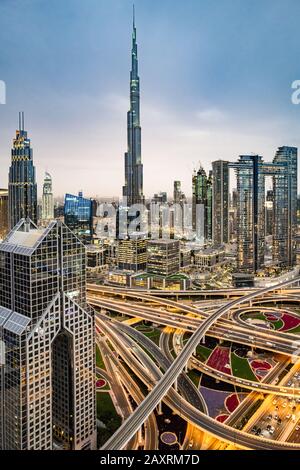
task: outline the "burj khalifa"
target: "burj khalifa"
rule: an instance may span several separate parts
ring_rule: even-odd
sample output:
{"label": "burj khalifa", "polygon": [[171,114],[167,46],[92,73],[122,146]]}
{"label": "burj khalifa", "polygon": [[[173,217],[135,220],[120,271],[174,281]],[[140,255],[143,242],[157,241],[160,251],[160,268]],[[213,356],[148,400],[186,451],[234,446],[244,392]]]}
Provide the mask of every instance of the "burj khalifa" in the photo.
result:
{"label": "burj khalifa", "polygon": [[125,154],[125,184],[123,187],[123,195],[124,201],[128,207],[134,204],[144,204],[143,185],[143,166],[141,160],[141,137],[140,114],[140,86],[138,72],[138,66],[137,47],[136,36],[135,15],[133,10],[133,23],[132,46],[132,50],[131,54],[132,58],[132,65],[130,75],[130,109],[127,114],[127,151]]}

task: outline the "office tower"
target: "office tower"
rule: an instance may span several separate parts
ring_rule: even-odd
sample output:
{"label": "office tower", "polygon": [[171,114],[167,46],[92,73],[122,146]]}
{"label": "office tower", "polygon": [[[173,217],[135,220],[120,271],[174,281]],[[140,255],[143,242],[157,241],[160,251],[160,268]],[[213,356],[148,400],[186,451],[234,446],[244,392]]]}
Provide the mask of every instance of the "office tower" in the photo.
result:
{"label": "office tower", "polygon": [[52,178],[50,174],[46,172],[45,175],[43,186],[42,205],[42,219],[43,221],[52,220],[54,217],[54,205],[52,187]]}
{"label": "office tower", "polygon": [[0,189],[0,241],[2,241],[6,236],[8,232],[8,190],[6,189]]}
{"label": "office tower", "polygon": [[91,199],[87,199],[83,197],[83,193],[80,191],[76,197],[76,195],[66,194],[65,196],[64,213],[64,221],[67,226],[84,242],[90,242],[93,237],[93,204]]}
{"label": "office tower", "polygon": [[178,273],[180,266],[180,241],[162,239],[160,240],[152,240],[148,241],[147,248],[147,272],[153,274],[163,276],[169,276]]}
{"label": "office tower", "polygon": [[140,86],[138,72],[138,63],[137,50],[136,33],[135,18],[133,13],[133,24],[132,47],[131,55],[132,65],[130,76],[130,109],[127,114],[127,151],[125,154],[125,184],[123,187],[123,196],[126,201],[126,205],[130,206],[134,204],[144,204],[143,185],[143,166],[141,160],[141,137],[140,114]]}
{"label": "office tower", "polygon": [[33,153],[27,133],[24,129],[24,112],[19,113],[19,128],[16,132],[16,137],[13,141],[13,147],[11,153],[11,165],[9,171],[9,228],[13,228],[18,223],[20,219],[29,217],[35,224],[37,221],[37,189],[35,172],[35,168],[33,164]]}
{"label": "office tower", "polygon": [[237,215],[237,265],[239,270],[251,273],[258,271],[263,266],[264,260],[265,234],[265,187],[264,164],[261,156],[257,155],[241,155],[237,164],[230,164],[230,167],[234,167],[236,171],[237,181],[238,202]]}
{"label": "office tower", "polygon": [[207,241],[212,241],[213,227],[213,220],[212,216],[213,212],[213,181],[212,170],[211,172],[210,170],[209,175],[207,182],[207,188],[206,209],[206,222],[205,220],[206,227],[205,229]]}
{"label": "office tower", "polygon": [[274,216],[273,241],[273,261],[282,266],[293,266],[296,261],[296,257],[295,236],[297,232],[297,148],[293,147],[283,146],[278,148],[273,161],[273,181],[274,203],[273,218]]}
{"label": "office tower", "polygon": [[[196,233],[196,239],[203,241],[207,241],[210,230],[208,220],[208,187],[210,184],[210,182],[208,186],[208,179],[205,171],[200,164],[199,170],[194,172],[192,179],[192,225],[193,229]],[[211,196],[211,188],[209,188],[210,198]]]}
{"label": "office tower", "polygon": [[212,162],[213,180],[213,241],[215,246],[223,245],[229,242],[229,164],[227,161],[220,160]]}
{"label": "office tower", "polygon": [[96,447],[94,314],[86,302],[86,257],[85,248],[75,235],[60,221],[52,221],[46,229],[40,229],[28,219],[22,219],[0,246],[0,339],[4,341],[6,353],[5,366],[1,368],[0,387],[1,400],[0,417],[0,449],[25,450],[62,448],[78,450]]}
{"label": "office tower", "polygon": [[136,238],[132,238],[128,240],[118,240],[117,257],[117,265],[119,269],[131,271],[135,271],[145,270],[146,266],[147,258],[147,240],[140,238],[137,235]]}
{"label": "office tower", "polygon": [[179,180],[175,181],[174,180],[173,198],[175,204],[179,204],[181,201],[182,196],[181,185],[181,181],[177,181]]}
{"label": "office tower", "polygon": [[273,190],[268,190],[266,195],[265,210],[265,231],[266,235],[272,235],[273,233],[274,220],[273,216],[274,206],[274,194]]}

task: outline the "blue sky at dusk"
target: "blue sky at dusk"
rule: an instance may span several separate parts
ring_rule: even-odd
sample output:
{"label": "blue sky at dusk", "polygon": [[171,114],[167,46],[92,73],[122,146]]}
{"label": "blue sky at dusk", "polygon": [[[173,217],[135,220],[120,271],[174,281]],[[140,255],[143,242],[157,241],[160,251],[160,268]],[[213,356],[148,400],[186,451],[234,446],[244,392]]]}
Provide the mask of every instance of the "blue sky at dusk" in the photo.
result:
{"label": "blue sky at dusk", "polygon": [[[135,0],[141,93],[142,154],[144,168],[144,191],[147,196],[162,189],[171,193],[173,179],[181,179],[186,193],[191,194],[191,171],[200,161],[207,170],[211,161],[218,159],[236,160],[239,154],[258,153],[271,161],[277,147],[283,145],[300,146],[300,107],[291,103],[291,83],[300,77],[299,56],[300,34],[299,22],[300,4],[297,0]],[[132,0],[0,0],[0,78],[7,84],[7,105],[0,105],[0,187],[6,187],[11,146],[18,120],[18,110],[25,110],[25,126],[32,141],[39,185],[46,169],[53,175],[55,195],[83,190],[86,195],[119,196],[123,182],[123,161],[126,148],[126,114],[129,104],[129,81],[132,14]]]}

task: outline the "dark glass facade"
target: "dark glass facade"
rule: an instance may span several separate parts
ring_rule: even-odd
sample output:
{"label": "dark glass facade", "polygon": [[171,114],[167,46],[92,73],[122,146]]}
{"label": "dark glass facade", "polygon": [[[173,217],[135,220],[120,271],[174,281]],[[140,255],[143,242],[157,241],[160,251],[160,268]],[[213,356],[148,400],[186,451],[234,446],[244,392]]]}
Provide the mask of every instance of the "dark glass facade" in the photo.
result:
{"label": "dark glass facade", "polygon": [[192,226],[198,240],[207,242],[211,241],[212,233],[212,183],[211,174],[208,178],[204,169],[200,166],[199,170],[193,174],[192,181]]}
{"label": "dark glass facade", "polygon": [[57,445],[65,449],[96,448],[94,314],[86,302],[86,256],[85,247],[71,231],[60,221],[54,221],[45,229],[39,229],[29,220],[21,220],[0,246],[0,338],[5,344],[5,367],[0,368],[0,394],[1,398],[0,419],[0,448],[15,450],[37,450],[52,449]]}
{"label": "dark glass facade", "polygon": [[216,246],[222,245],[229,242],[229,164],[227,161],[219,160],[212,163],[213,173],[213,214],[212,218],[213,230],[213,241]]}
{"label": "dark glass facade", "polygon": [[90,199],[84,198],[80,191],[78,196],[69,194],[65,194],[64,215],[64,219],[65,223],[82,241],[86,242],[90,242],[93,237],[93,201]]}
{"label": "dark glass facade", "polygon": [[273,161],[273,193],[274,197],[273,210],[274,229],[273,232],[273,259],[277,264],[285,266],[293,266],[296,261],[296,254],[295,237],[297,233],[297,148],[284,146],[278,148]]}
{"label": "dark glass facade", "polygon": [[237,213],[237,265],[239,270],[249,272],[256,272],[263,266],[264,262],[265,236],[265,179],[263,169],[263,161],[261,156],[255,155],[241,155],[239,159],[238,163],[233,165],[236,169],[237,181],[238,202]]}
{"label": "dark glass facade", "polygon": [[13,142],[13,147],[11,153],[11,165],[9,171],[9,227],[12,228],[18,223],[20,219],[29,217],[35,224],[37,221],[37,190],[35,168],[33,164],[33,153],[27,133],[24,129],[24,115],[22,112],[19,117],[20,124],[19,128],[16,132],[16,137]]}

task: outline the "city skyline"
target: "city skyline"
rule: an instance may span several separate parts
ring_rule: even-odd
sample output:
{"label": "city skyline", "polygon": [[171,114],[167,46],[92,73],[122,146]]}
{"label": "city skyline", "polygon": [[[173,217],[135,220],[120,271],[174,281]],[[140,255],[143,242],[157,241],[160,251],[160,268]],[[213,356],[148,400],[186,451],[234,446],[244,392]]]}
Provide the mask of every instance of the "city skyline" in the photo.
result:
{"label": "city skyline", "polygon": [[[299,7],[295,2],[288,2],[292,8],[283,10],[279,2],[272,2],[272,15],[268,9],[269,2],[246,7],[240,2],[227,1],[227,13],[218,11],[216,2],[210,3],[189,1],[183,5],[166,0],[159,6],[140,0],[136,4],[139,32],[140,70],[142,93],[143,158],[145,178],[145,193],[147,197],[160,190],[166,190],[171,195],[173,180],[179,179],[187,196],[191,195],[190,174],[199,161],[207,171],[212,160],[236,160],[239,154],[257,152],[267,161],[272,160],[274,149],[282,145],[299,146],[297,127],[300,108],[291,104],[291,82],[298,78],[296,67],[291,59],[295,50],[298,32],[291,27]],[[61,20],[54,25],[58,38],[64,36],[63,44],[54,37],[50,47],[47,41],[55,19],[46,6],[42,9],[30,2],[25,12],[18,1],[0,5],[6,22],[1,29],[1,38],[7,45],[4,55],[3,78],[7,85],[7,104],[0,109],[2,123],[0,145],[2,160],[0,175],[1,186],[6,187],[11,140],[17,125],[17,110],[25,109],[26,127],[30,135],[35,154],[40,198],[44,170],[52,173],[55,196],[62,196],[65,192],[76,193],[81,188],[87,196],[120,196],[123,179],[123,166],[122,157],[126,140],[126,127],[124,117],[128,107],[128,75],[132,2],[113,1],[108,4],[90,1],[87,8],[78,2],[64,2],[61,9]],[[21,25],[15,38],[8,39],[8,27],[21,13],[33,24],[32,34],[27,35],[24,46],[30,50],[30,62],[36,63],[28,76],[17,74],[13,58],[23,30]],[[46,14],[48,20],[39,45],[33,43],[35,29]],[[264,21],[258,21],[255,42],[249,28],[258,8]],[[238,45],[234,44],[236,32],[229,32],[230,25],[236,27],[239,20],[243,34]],[[228,63],[221,54],[230,51],[235,65]],[[212,20],[221,28],[226,26],[227,35],[211,27]],[[110,30],[114,41],[102,43]],[[17,67],[22,67],[28,59],[21,57]],[[67,170],[70,177],[66,186],[63,175]],[[92,18],[87,12],[92,4],[95,12]],[[75,65],[78,73],[75,80],[72,74]],[[78,41],[76,30],[79,25],[81,35]],[[68,13],[72,13],[72,22],[67,21]],[[78,58],[84,61],[78,69]],[[275,31],[280,21],[281,32]]]}
{"label": "city skyline", "polygon": [[[0,0],[0,40],[4,40],[3,77],[0,71],[0,118],[4,118],[0,137],[0,247],[0,450],[97,451],[97,464],[111,460],[106,451],[122,451],[110,464],[183,464],[200,462],[200,450],[300,450],[300,193],[298,187],[300,84],[293,55],[300,35],[296,19],[300,8],[294,0],[255,0],[249,5],[243,0],[165,0],[161,2],[118,0],[69,0],[46,2],[35,0]],[[19,111],[19,123],[14,133],[10,128]],[[135,451],[131,461],[126,451]]]}

